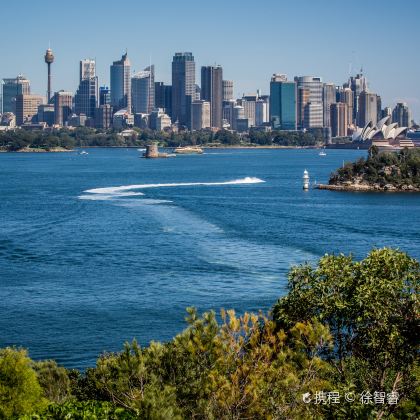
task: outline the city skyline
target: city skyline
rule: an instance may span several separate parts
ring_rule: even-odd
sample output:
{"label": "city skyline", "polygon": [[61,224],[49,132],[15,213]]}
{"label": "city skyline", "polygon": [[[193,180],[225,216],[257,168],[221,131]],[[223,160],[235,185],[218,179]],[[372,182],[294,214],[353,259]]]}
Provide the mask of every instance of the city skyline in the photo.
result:
{"label": "city skyline", "polygon": [[[348,79],[349,74],[356,74],[363,65],[371,90],[381,95],[383,105],[393,106],[400,101],[408,102],[415,120],[420,120],[420,86],[417,80],[419,61],[415,56],[415,18],[420,6],[411,0],[401,13],[392,14],[393,28],[404,28],[403,43],[387,26],[392,10],[392,2],[386,1],[365,4],[360,1],[353,1],[351,11],[322,0],[313,5],[308,0],[299,10],[297,6],[267,2],[263,7],[251,4],[241,8],[234,4],[224,6],[218,1],[211,3],[216,10],[220,4],[219,17],[232,31],[214,31],[217,13],[204,4],[199,11],[189,8],[190,2],[166,3],[158,25],[153,5],[138,5],[130,0],[126,3],[126,10],[133,10],[120,27],[118,36],[107,36],[109,26],[103,24],[105,18],[111,19],[112,15],[104,7],[104,2],[94,1],[82,7],[92,10],[96,17],[90,24],[92,37],[87,39],[84,31],[73,31],[71,36],[55,29],[60,23],[63,8],[48,0],[39,6],[28,4],[24,18],[25,32],[36,26],[47,11],[51,17],[47,29],[40,25],[36,35],[22,44],[21,35],[12,30],[12,20],[4,21],[3,34],[12,52],[0,67],[0,78],[11,78],[22,72],[31,82],[31,92],[46,96],[45,62],[41,59],[50,41],[54,54],[52,91],[65,90],[76,92],[79,76],[77,69],[80,60],[88,57],[95,58],[100,85],[109,85],[109,65],[128,49],[133,71],[140,71],[152,62],[156,69],[155,81],[171,82],[171,58],[176,51],[192,51],[198,71],[202,66],[222,64],[225,79],[234,81],[235,97],[254,93],[258,89],[267,94],[272,73],[285,73],[291,79],[295,76],[310,75],[322,77],[324,81],[340,85]],[[88,20],[74,8],[66,10],[66,19],[77,21],[81,28]],[[367,24],[369,14],[375,17],[375,22],[384,22],[382,34]],[[298,31],[299,19],[284,19],[288,15],[304,18],[306,13],[305,32]],[[185,10],[190,23],[187,29],[176,24]],[[198,23],[190,18],[205,12],[209,18]],[[12,13],[11,5],[5,4],[1,10]],[[268,28],[275,28],[277,36]]]}

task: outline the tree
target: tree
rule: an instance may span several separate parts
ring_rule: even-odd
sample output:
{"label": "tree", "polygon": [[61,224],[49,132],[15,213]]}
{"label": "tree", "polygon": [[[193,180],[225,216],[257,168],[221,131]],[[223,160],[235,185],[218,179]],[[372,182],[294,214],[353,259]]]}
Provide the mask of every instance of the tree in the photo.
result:
{"label": "tree", "polygon": [[31,413],[41,409],[46,405],[46,401],[42,398],[42,389],[38,382],[36,373],[31,366],[31,361],[25,350],[19,350],[12,348],[0,349],[0,419],[8,419]]}

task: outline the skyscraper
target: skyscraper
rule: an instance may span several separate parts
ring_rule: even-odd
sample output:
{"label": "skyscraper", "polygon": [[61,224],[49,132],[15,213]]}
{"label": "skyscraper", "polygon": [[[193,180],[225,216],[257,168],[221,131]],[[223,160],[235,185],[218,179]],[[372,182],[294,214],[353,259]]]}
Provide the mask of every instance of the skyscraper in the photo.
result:
{"label": "skyscraper", "polygon": [[349,88],[348,87],[346,88],[340,88],[338,91],[338,97],[337,102],[344,103],[347,105],[347,122],[348,126],[353,124],[353,119],[354,95],[353,91]]}
{"label": "skyscraper", "polygon": [[271,79],[270,86],[270,120],[272,128],[276,130],[296,130],[297,125],[296,94],[296,83],[292,81],[287,81],[287,76],[280,74],[274,74]]}
{"label": "skyscraper", "polygon": [[359,73],[355,76],[351,76],[348,81],[349,82],[343,86],[350,88],[353,92],[353,113],[352,120],[349,124],[357,121],[359,109],[359,96],[363,91],[367,91],[368,87],[367,79],[363,74],[362,68]]}
{"label": "skyscraper", "polygon": [[392,112],[392,121],[393,123],[397,123],[400,127],[406,127],[410,128],[412,125],[412,119],[411,112],[406,102],[399,102],[395,107]]}
{"label": "skyscraper", "polygon": [[144,113],[148,114],[152,112],[155,107],[155,92],[154,71],[154,67],[153,65],[137,73],[132,77],[131,84],[131,91],[133,111],[135,113]]}
{"label": "skyscraper", "polygon": [[126,52],[122,57],[121,60],[115,61],[113,63],[110,67],[111,93],[111,104],[113,107],[114,112],[124,108],[131,114],[131,65]]}
{"label": "skyscraper", "polygon": [[323,123],[324,127],[331,127],[330,112],[331,114],[331,105],[336,102],[336,88],[334,84],[330,83],[324,83],[323,88]]}
{"label": "skyscraper", "polygon": [[111,97],[110,88],[107,86],[101,86],[99,89],[99,106],[104,105],[110,104],[111,102]]}
{"label": "skyscraper", "polygon": [[323,119],[323,85],[321,77],[307,76],[303,76],[301,77],[295,77],[298,89],[301,88],[307,89],[309,95],[301,95],[303,96],[298,95],[298,101],[305,100],[305,104],[298,102],[298,107],[301,111],[300,117],[302,117],[302,110],[303,112],[303,120],[300,124],[301,127],[308,128],[323,127],[324,122]]}
{"label": "skyscraper", "polygon": [[194,57],[191,52],[179,52],[174,55],[172,63],[172,121],[174,122],[178,121],[180,125],[184,125],[191,129],[191,103],[195,96],[195,66]]}
{"label": "skyscraper", "polygon": [[377,94],[369,92],[365,90],[360,93],[358,99],[358,103],[357,124],[359,127],[363,127],[370,122],[372,122],[374,126],[377,121]]}
{"label": "skyscraper", "polygon": [[172,107],[172,85],[166,85],[162,82],[155,82],[155,108],[163,108],[166,113],[171,117],[172,111],[171,113]]}
{"label": "skyscraper", "polygon": [[233,100],[234,96],[233,87],[234,84],[232,80],[223,80],[222,85],[223,83],[223,101],[228,101]]}
{"label": "skyscraper", "polygon": [[348,115],[347,104],[339,102],[331,104],[331,131],[332,137],[342,137],[347,135],[348,119]]}
{"label": "skyscraper", "polygon": [[95,118],[95,110],[98,105],[98,79],[96,75],[95,61],[90,59],[80,60],[80,80],[79,87],[75,95],[75,113],[78,115],[83,114],[90,118]]}
{"label": "skyscraper", "polygon": [[72,109],[73,97],[72,93],[62,90],[55,93],[54,98],[54,106],[55,124],[62,126],[67,122],[69,118],[72,114]]}
{"label": "skyscraper", "polygon": [[23,94],[19,94],[16,98],[16,123],[19,127],[24,124],[33,122],[34,117],[38,115],[38,106],[44,103],[45,97],[39,95]]}
{"label": "skyscraper", "polygon": [[197,100],[192,102],[192,130],[199,130],[207,128],[210,128],[211,124],[211,106],[210,102],[202,100]]}
{"label": "skyscraper", "polygon": [[221,65],[215,66],[203,66],[201,69],[201,99],[210,102],[211,110],[210,114],[211,122],[211,127],[220,128],[222,127],[222,114],[223,92],[223,71]]}
{"label": "skyscraper", "polygon": [[11,112],[16,114],[16,99],[17,95],[30,95],[30,81],[23,76],[19,75],[15,78],[7,78],[2,80],[2,113]]}

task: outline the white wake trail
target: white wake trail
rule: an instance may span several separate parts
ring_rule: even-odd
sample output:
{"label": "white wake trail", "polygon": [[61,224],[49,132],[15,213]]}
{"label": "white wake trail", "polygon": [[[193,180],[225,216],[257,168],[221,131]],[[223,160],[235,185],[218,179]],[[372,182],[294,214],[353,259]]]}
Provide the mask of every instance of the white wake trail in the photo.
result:
{"label": "white wake trail", "polygon": [[90,189],[83,192],[85,193],[96,194],[100,194],[118,196],[124,196],[123,191],[128,191],[142,189],[154,188],[171,187],[194,186],[211,186],[230,185],[247,184],[251,184],[264,183],[265,181],[261,179],[254,177],[247,177],[230,181],[218,182],[201,182],[179,183],[172,183],[150,184],[138,184],[115,187],[110,187]]}

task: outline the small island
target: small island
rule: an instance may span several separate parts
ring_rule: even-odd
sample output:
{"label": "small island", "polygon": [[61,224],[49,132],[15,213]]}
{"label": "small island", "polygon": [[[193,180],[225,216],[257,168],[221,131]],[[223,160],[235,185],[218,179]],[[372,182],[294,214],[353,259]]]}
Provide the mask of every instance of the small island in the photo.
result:
{"label": "small island", "polygon": [[328,184],[319,184],[316,188],[340,191],[389,191],[420,192],[420,149],[413,148],[409,149],[405,148],[397,152],[380,152],[377,147],[373,146],[369,150],[369,154],[367,159],[361,158],[355,162],[348,162],[334,172],[331,176]]}

